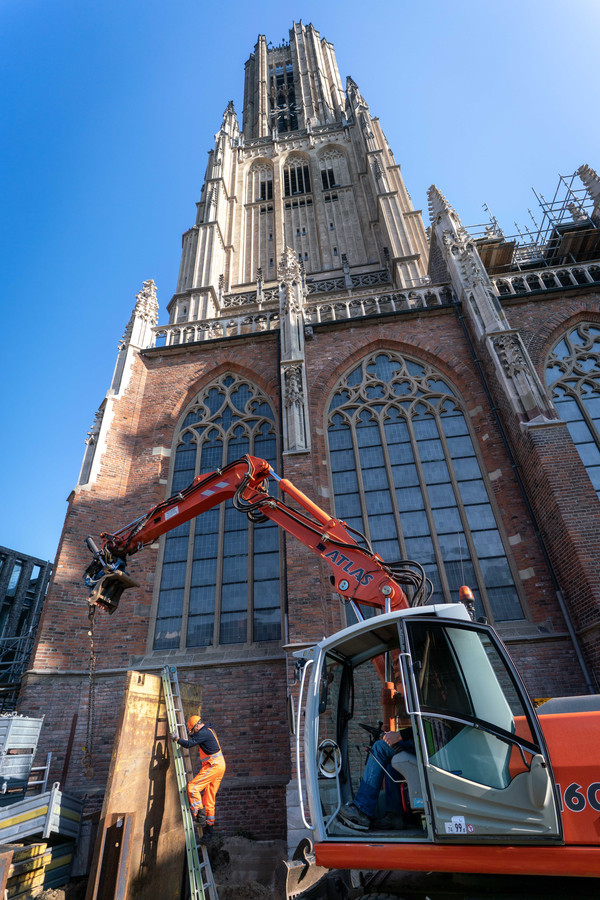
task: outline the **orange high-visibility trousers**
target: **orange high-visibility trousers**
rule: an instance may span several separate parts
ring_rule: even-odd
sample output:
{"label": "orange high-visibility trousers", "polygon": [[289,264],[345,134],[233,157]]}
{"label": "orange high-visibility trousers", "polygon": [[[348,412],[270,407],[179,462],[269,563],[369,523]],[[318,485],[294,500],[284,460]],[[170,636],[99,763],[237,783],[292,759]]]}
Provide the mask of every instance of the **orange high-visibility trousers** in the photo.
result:
{"label": "orange high-visibility trousers", "polygon": [[205,807],[207,824],[213,825],[215,821],[215,805],[216,795],[226,769],[224,756],[221,751],[204,759],[200,772],[187,784],[187,789],[191,812],[193,816],[203,806]]}

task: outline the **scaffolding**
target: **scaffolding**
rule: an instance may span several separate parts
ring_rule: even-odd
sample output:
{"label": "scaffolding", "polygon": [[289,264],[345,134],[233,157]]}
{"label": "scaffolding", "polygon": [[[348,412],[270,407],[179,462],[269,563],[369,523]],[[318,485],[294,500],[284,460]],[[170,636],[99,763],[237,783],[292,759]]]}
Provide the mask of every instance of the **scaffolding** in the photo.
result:
{"label": "scaffolding", "polygon": [[487,205],[482,205],[488,216],[487,222],[465,228],[477,244],[480,255],[490,275],[497,275],[511,271],[525,271],[530,269],[573,264],[600,257],[600,220],[592,198],[580,179],[580,175],[576,172],[570,175],[560,175],[557,187],[551,201],[532,188],[540,210],[537,221],[532,211],[528,209],[532,227],[521,228],[515,221],[516,232],[510,235],[505,232]]}
{"label": "scaffolding", "polygon": [[0,638],[0,712],[9,712],[15,709],[22,676],[25,670],[32,650],[36,631],[32,628],[24,634],[12,637]]}

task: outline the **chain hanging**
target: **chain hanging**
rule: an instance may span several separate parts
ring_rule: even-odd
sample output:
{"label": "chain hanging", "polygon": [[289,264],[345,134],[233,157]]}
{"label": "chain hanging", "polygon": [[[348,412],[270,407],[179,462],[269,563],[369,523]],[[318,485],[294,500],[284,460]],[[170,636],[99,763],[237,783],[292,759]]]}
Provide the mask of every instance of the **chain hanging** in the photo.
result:
{"label": "chain hanging", "polygon": [[87,778],[93,778],[93,738],[94,716],[95,694],[95,678],[96,660],[94,642],[94,623],[96,608],[95,604],[89,603],[88,614],[90,625],[88,633],[90,638],[89,680],[88,687],[88,702],[86,736],[86,742],[82,749],[82,762]]}

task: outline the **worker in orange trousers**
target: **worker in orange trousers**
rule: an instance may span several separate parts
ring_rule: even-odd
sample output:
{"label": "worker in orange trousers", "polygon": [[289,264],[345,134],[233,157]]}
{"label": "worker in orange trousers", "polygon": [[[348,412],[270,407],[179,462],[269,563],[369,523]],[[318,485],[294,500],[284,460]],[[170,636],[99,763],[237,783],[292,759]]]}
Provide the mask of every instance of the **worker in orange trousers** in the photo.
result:
{"label": "worker in orange trousers", "polygon": [[215,804],[216,796],[226,768],[225,761],[216,733],[210,724],[204,724],[198,715],[190,717],[187,723],[188,739],[180,738],[176,732],[171,732],[171,738],[181,746],[187,748],[198,747],[202,763],[200,771],[187,785],[187,789],[191,813],[197,824],[203,827],[205,836],[211,837],[215,822]]}

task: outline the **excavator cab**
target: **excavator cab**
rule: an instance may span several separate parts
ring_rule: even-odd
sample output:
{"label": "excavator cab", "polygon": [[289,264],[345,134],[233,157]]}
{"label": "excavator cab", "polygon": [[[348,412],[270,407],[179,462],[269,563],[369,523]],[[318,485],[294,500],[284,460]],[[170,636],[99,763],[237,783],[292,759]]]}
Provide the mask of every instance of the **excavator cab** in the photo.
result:
{"label": "excavator cab", "polygon": [[[403,610],[373,617],[295,655],[303,657],[306,701],[299,704],[299,717],[304,710],[305,789],[309,807],[304,823],[313,830],[318,861],[320,848],[323,864],[340,868],[373,868],[372,847],[385,844],[387,868],[415,868],[415,847],[463,844],[561,844],[563,836],[556,789],[543,735],[530,701],[511,660],[491,627],[473,623],[461,603]],[[369,751],[365,724],[373,726],[382,720],[382,731],[399,730],[415,744],[394,755],[382,780],[382,789],[369,826],[361,831],[347,826],[338,813],[357,793]],[[385,813],[392,800],[402,814],[396,821]],[[426,865],[435,870],[435,861],[429,858]]]}

